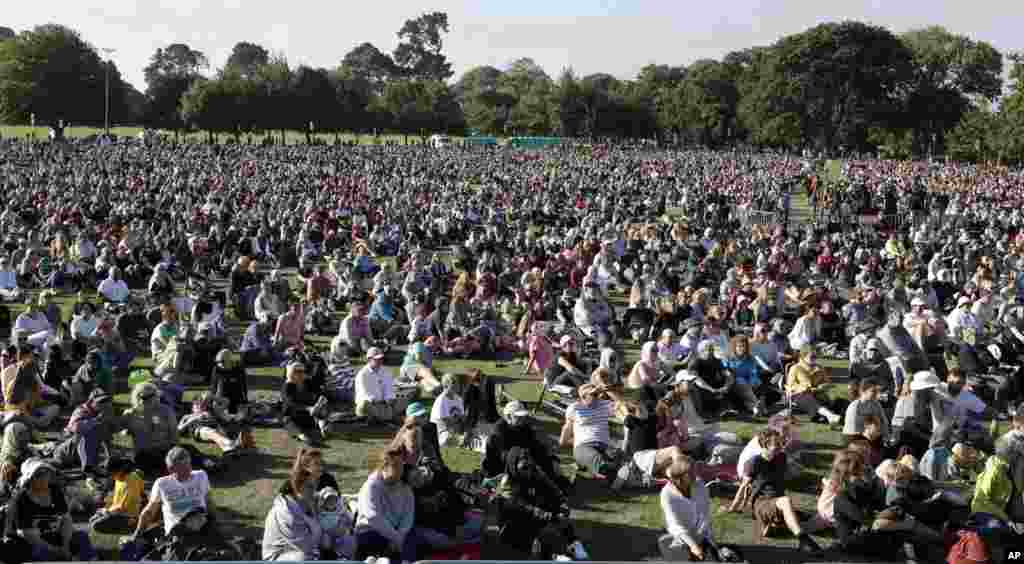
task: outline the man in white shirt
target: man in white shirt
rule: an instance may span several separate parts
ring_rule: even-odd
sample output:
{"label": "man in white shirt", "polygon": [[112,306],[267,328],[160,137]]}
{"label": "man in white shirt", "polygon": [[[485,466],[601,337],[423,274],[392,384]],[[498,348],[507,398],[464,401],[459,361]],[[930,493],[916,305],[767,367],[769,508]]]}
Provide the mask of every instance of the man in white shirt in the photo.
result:
{"label": "man in white shirt", "polygon": [[397,421],[404,412],[404,406],[400,406],[394,388],[393,376],[383,365],[384,354],[382,350],[376,347],[370,347],[367,354],[367,364],[356,373],[355,380],[355,398],[356,414],[361,417],[365,417],[372,421],[389,422]]}
{"label": "man in white shirt", "polygon": [[45,354],[48,350],[49,339],[55,336],[55,332],[47,316],[40,309],[37,302],[32,301],[27,306],[26,310],[16,318],[14,326],[14,336],[20,340],[26,341],[40,352]]}
{"label": "man in white shirt", "polygon": [[157,512],[162,509],[163,522],[165,534],[169,534],[179,522],[194,510],[203,510],[210,517],[209,480],[205,471],[192,469],[191,456],[187,450],[181,447],[174,447],[168,453],[165,460],[170,475],[158,478],[152,487],[149,502],[140,515],[135,536],[146,531],[157,518]]}
{"label": "man in white shirt", "polygon": [[126,283],[122,278],[120,268],[116,267],[111,267],[108,272],[108,277],[101,282],[98,287],[98,292],[104,296],[109,301],[115,303],[123,303],[127,302],[130,295],[130,291]]}
{"label": "man in white shirt", "polygon": [[0,300],[7,301],[15,301],[21,298],[22,292],[17,283],[17,273],[11,268],[7,257],[0,257]]}

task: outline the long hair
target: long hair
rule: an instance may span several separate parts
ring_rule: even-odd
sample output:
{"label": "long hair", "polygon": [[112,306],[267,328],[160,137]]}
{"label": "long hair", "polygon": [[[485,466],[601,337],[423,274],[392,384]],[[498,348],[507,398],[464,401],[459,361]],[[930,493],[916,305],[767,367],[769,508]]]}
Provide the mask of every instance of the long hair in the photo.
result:
{"label": "long hair", "polygon": [[679,455],[672,463],[666,471],[666,475],[670,482],[686,497],[691,497],[691,488],[693,480],[691,469],[692,464],[689,456],[685,455]]}
{"label": "long hair", "polygon": [[322,460],[322,452],[318,449],[314,449],[301,447],[296,456],[288,476],[288,481],[282,489],[282,493],[290,494],[297,497],[302,496],[307,481],[312,477],[306,466],[314,459]]}
{"label": "long hair", "polygon": [[[736,360],[743,360],[751,358],[751,349],[749,339],[746,335],[737,335],[730,340],[728,350],[729,357]],[[746,345],[745,352],[743,357],[738,356],[737,351],[738,347],[741,343]]]}
{"label": "long hair", "polygon": [[848,449],[837,453],[832,464],[829,477],[829,486],[833,492],[837,493],[843,490],[849,482],[856,478],[863,476],[865,471],[865,458],[860,452]]}

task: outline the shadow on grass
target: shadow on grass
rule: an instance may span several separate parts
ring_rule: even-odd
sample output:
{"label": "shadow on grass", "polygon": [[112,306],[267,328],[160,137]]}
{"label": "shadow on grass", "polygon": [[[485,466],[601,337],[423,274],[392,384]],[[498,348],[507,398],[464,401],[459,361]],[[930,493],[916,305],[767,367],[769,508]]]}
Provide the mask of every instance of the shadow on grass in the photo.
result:
{"label": "shadow on grass", "polygon": [[574,525],[577,536],[583,541],[591,557],[600,560],[637,560],[658,556],[657,540],[661,533],[655,529],[634,526],[616,523],[606,523],[585,519],[574,520]]}
{"label": "shadow on grass", "polygon": [[287,475],[292,460],[290,456],[279,455],[261,451],[223,459],[224,468],[215,476],[217,487],[231,488],[244,485],[252,480],[274,478],[284,479]]}

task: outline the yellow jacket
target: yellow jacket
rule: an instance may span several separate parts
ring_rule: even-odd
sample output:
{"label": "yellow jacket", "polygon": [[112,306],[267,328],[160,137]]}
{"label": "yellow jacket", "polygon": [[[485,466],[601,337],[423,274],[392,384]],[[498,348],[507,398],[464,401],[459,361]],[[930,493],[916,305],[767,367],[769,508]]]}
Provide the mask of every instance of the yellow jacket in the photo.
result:
{"label": "yellow jacket", "polygon": [[797,394],[809,391],[814,392],[821,386],[829,381],[829,376],[822,367],[809,367],[801,361],[790,368],[787,376],[785,388],[786,392],[793,394]]}

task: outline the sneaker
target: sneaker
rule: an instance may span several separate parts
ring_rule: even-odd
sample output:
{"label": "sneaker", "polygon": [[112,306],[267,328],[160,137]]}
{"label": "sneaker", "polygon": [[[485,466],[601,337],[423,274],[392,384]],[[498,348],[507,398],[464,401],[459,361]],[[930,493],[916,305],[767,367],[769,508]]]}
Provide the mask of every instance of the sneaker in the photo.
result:
{"label": "sneaker", "polygon": [[620,490],[627,485],[631,483],[633,464],[627,464],[620,467],[611,486],[613,490]]}
{"label": "sneaker", "polygon": [[329,429],[329,422],[326,420],[318,420],[318,426],[320,431],[323,436],[327,436]]}
{"label": "sneaker", "polygon": [[798,537],[798,550],[817,556],[821,556],[824,552],[818,543],[805,532]]}

